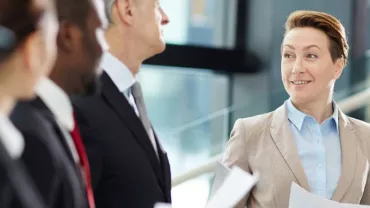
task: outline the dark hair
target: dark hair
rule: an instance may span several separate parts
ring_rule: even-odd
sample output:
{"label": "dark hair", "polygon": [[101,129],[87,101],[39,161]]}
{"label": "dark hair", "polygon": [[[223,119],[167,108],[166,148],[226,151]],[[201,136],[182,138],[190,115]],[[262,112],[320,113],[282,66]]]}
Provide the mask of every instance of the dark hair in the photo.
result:
{"label": "dark hair", "polygon": [[285,33],[286,33],[295,28],[300,27],[309,27],[317,29],[323,32],[327,35],[330,40],[330,44],[329,48],[333,62],[340,58],[343,58],[345,63],[347,62],[349,48],[345,32],[345,29],[338,19],[331,15],[326,13],[321,12],[300,10],[301,11],[296,11],[290,14],[285,24]]}
{"label": "dark hair", "polygon": [[58,20],[59,22],[66,21],[66,20],[76,24],[77,25],[82,28],[85,28],[90,7],[91,3],[90,0],[55,0],[56,2],[56,7],[58,15]]}
{"label": "dark hair", "polygon": [[32,0],[0,0],[0,57],[0,61],[2,61],[10,55],[15,49],[23,44],[27,37],[37,30],[39,21],[44,12],[45,8],[37,7],[38,5]]}

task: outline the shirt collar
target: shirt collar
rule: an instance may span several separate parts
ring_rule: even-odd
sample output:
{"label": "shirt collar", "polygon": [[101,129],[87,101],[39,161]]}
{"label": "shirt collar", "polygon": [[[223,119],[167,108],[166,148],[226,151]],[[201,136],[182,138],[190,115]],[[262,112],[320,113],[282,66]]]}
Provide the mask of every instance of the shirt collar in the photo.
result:
{"label": "shirt collar", "polygon": [[[304,122],[304,119],[309,116],[298,110],[292,103],[290,99],[289,98],[286,102],[286,106],[288,115],[288,118],[298,129],[300,131]],[[337,131],[339,130],[338,125],[338,118],[339,110],[337,105],[335,101],[333,101],[333,109],[334,107],[333,115],[329,118],[326,120],[333,119],[334,119]]]}
{"label": "shirt collar", "polygon": [[332,101],[334,110],[332,117],[334,119],[335,123],[335,125],[338,132],[339,130],[339,118],[338,120],[339,116],[339,109],[337,103],[334,101]]}
{"label": "shirt collar", "polygon": [[68,96],[61,88],[48,78],[42,78],[39,83],[36,89],[37,94],[46,105],[51,111],[59,122],[66,128],[70,131],[72,131],[74,127],[73,107],[70,100]]}
{"label": "shirt collar", "polygon": [[135,77],[133,75],[126,65],[119,60],[109,52],[105,52],[102,59],[101,66],[103,69],[108,75],[119,90],[120,92],[124,92],[132,86],[136,81]]}
{"label": "shirt collar", "polygon": [[1,141],[8,152],[9,155],[13,158],[19,158],[22,154],[24,149],[25,143],[22,135],[11,122],[7,116],[1,115],[0,116],[0,141]]}

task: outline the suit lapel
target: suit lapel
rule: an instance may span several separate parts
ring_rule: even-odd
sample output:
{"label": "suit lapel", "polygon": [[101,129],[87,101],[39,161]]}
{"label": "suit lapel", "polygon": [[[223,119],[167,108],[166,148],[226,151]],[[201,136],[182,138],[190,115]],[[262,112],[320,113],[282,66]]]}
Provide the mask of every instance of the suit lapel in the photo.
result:
{"label": "suit lapel", "polygon": [[140,145],[145,151],[158,180],[163,188],[164,184],[163,182],[160,164],[158,161],[157,156],[148,136],[141,122],[135,113],[133,109],[124,96],[117,88],[107,74],[106,75],[105,71],[101,77],[103,85],[102,92],[103,96],[105,97],[107,101],[117,113],[120,117],[126,124],[134,135],[137,141]]}
{"label": "suit lapel", "polygon": [[301,163],[296,144],[292,133],[289,124],[286,113],[285,104],[277,109],[274,113],[270,129],[270,133],[277,147],[285,161],[289,167],[300,186],[310,192],[310,189],[307,178],[304,171],[303,167]]}
{"label": "suit lapel", "polygon": [[[59,171],[62,178],[63,178],[67,181],[71,189],[69,190],[74,197],[73,201],[74,207],[78,207],[85,206],[87,201],[86,202],[87,196],[85,195],[84,188],[83,179],[75,162],[72,157],[67,159],[65,155],[70,155],[66,151],[61,143],[58,143],[65,139],[64,138],[60,139],[58,135],[56,141],[50,140],[52,144],[50,146],[54,155],[58,158],[60,163],[62,167]],[[47,134],[48,139],[52,138],[55,132],[50,132]],[[69,151],[69,147],[66,147],[67,151]],[[67,197],[70,194],[66,194]],[[59,142],[58,139],[59,138]]]}
{"label": "suit lapel", "polygon": [[163,182],[162,189],[164,190],[164,194],[167,202],[171,202],[171,172],[169,163],[167,155],[167,153],[162,153],[164,154],[160,154],[161,162],[161,166],[163,174]]}
{"label": "suit lapel", "polygon": [[155,138],[159,156],[163,180],[163,187],[162,187],[166,194],[167,199],[167,203],[171,201],[171,173],[170,166],[167,154],[165,150],[163,148],[153,127],[152,127],[154,135]]}
{"label": "suit lapel", "polygon": [[339,110],[339,132],[341,143],[342,162],[341,175],[339,179],[338,185],[333,195],[332,199],[336,201],[340,201],[348,189],[350,185],[354,178],[358,160],[357,155],[357,150],[356,145],[355,134],[352,126],[347,117]]}
{"label": "suit lapel", "polygon": [[[59,161],[56,163],[59,163],[63,166],[60,170],[60,174],[69,184],[72,191],[74,207],[79,207],[87,205],[87,196],[85,195],[84,188],[83,180],[79,169],[76,164],[68,145],[63,135],[59,126],[56,122],[53,114],[50,110],[40,98],[37,98],[34,100],[28,103],[38,110],[42,115],[51,125],[54,131],[55,132],[50,132],[46,129],[44,133],[49,142],[50,142],[48,146]],[[52,140],[55,136],[56,141]],[[69,191],[68,189],[65,191]]]}
{"label": "suit lapel", "polygon": [[[75,164],[75,161],[72,154],[70,149],[59,126],[56,122],[55,117],[48,107],[45,104],[38,96],[36,99],[30,102],[31,105],[39,110],[43,115],[51,124],[55,130],[55,132],[69,160],[74,164]],[[78,172],[77,168],[76,169]]]}

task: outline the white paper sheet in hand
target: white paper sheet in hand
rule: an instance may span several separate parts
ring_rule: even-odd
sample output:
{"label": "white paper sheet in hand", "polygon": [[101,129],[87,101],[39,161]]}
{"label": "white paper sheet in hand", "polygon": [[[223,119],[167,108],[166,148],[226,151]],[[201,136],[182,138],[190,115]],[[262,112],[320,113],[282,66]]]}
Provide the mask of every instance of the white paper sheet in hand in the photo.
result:
{"label": "white paper sheet in hand", "polygon": [[224,165],[220,162],[217,162],[216,168],[215,171],[215,175],[212,186],[211,191],[209,197],[210,198],[212,198],[219,188],[223,183],[231,171],[232,170],[228,167]]}
{"label": "white paper sheet in hand", "polygon": [[154,206],[154,208],[172,208],[171,204],[163,203],[156,203]]}
{"label": "white paper sheet in hand", "polygon": [[252,188],[257,182],[259,177],[258,174],[252,175],[244,171],[240,168],[235,166],[231,170],[225,180],[222,184],[217,190],[208,202],[206,208],[230,208],[236,205]]}
{"label": "white paper sheet in hand", "polygon": [[318,208],[370,208],[370,206],[360,205],[346,204],[340,203],[320,197],[311,193],[300,187],[300,186],[293,182],[291,186],[289,205],[289,208],[313,208],[311,207]]}

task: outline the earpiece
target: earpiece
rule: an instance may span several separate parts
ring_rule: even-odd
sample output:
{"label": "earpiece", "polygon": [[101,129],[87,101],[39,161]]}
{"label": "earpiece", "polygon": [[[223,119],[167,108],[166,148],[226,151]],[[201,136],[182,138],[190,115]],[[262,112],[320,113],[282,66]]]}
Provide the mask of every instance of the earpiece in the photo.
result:
{"label": "earpiece", "polygon": [[5,52],[6,51],[12,51],[14,48],[16,44],[16,37],[13,31],[5,27],[0,25],[0,50]]}

